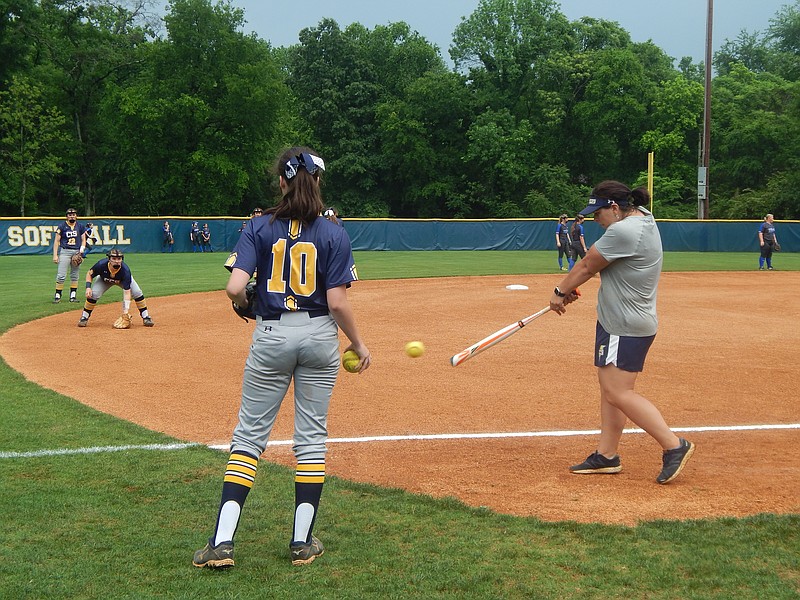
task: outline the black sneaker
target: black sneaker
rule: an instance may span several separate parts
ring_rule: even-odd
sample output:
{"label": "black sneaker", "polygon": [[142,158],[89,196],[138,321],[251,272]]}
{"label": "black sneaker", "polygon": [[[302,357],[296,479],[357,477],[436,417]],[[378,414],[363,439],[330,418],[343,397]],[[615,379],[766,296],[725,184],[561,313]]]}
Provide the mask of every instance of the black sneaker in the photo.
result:
{"label": "black sneaker", "polygon": [[213,568],[225,568],[234,566],[234,546],[232,541],[222,542],[216,547],[212,546],[211,538],[205,547],[195,552],[193,560],[193,565],[200,568],[206,567]]}
{"label": "black sneaker", "polygon": [[317,557],[324,554],[324,548],[320,540],[312,535],[310,543],[291,542],[290,547],[290,553],[293,566],[311,564]]}
{"label": "black sneaker", "polygon": [[570,472],[577,474],[612,474],[619,473],[622,469],[619,454],[609,459],[598,452],[594,452],[593,454],[589,455],[585,461],[579,464],[569,467]]}
{"label": "black sneaker", "polygon": [[78,327],[84,328],[85,327],[88,325],[88,318],[82,317],[81,317],[78,323]]}
{"label": "black sneaker", "polygon": [[680,444],[677,448],[663,452],[663,468],[657,479],[658,484],[665,484],[676,478],[680,473],[692,455],[695,448],[694,444],[680,437]]}
{"label": "black sneaker", "polygon": [[143,323],[145,327],[153,327],[154,325],[153,319],[149,317],[145,317],[144,319],[143,317]]}
{"label": "black sneaker", "polygon": [[55,304],[60,303],[61,300],[61,296],[57,294],[54,297],[52,302]]}
{"label": "black sneaker", "polygon": [[73,303],[77,302],[77,300],[76,296],[72,295],[71,295],[69,299],[69,302]]}

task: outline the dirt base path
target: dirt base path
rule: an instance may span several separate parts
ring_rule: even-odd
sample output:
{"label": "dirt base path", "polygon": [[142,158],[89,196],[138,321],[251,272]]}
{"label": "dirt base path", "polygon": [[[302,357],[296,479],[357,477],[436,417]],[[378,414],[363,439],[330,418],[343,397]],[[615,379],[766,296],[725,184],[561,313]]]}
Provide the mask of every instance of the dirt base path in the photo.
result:
{"label": "dirt base path", "polygon": [[[793,459],[800,439],[800,429],[693,431],[681,434],[698,444],[694,457],[677,481],[664,487],[653,482],[660,468],[660,448],[647,434],[626,434],[621,444],[624,472],[613,476],[576,476],[566,470],[594,450],[597,435],[583,432],[599,428],[596,374],[592,361],[597,279],[583,286],[583,299],[561,317],[550,313],[500,345],[456,368],[449,366],[450,356],[490,333],[545,306],[557,275],[471,277],[358,282],[349,293],[373,357],[373,366],[360,377],[341,371],[334,395],[328,427],[332,439],[453,434],[538,434],[534,436],[334,441],[329,445],[328,472],[340,477],[442,497],[451,496],[475,506],[547,520],[632,524],[642,520],[800,512],[800,463]],[[119,304],[100,304],[87,329],[77,330],[78,311],[57,315],[15,327],[0,338],[0,355],[29,379],[107,413],[182,439],[210,444],[227,444],[237,416],[242,370],[253,328],[233,315],[223,291],[148,300],[157,327],[145,329],[137,318],[131,331],[112,330]],[[664,273],[659,294],[660,330],[636,389],[658,405],[671,427],[709,427],[800,423],[796,350],[800,345],[800,273],[758,272],[750,273]],[[114,364],[119,378],[134,384],[113,394],[64,376],[63,355],[53,340],[66,327],[91,340],[95,358],[125,356]],[[290,440],[293,414],[291,401],[285,403],[271,439]],[[295,464],[288,444],[268,447],[265,459],[290,466]],[[410,340],[423,340],[428,351],[415,360],[404,356],[403,344]],[[508,291],[508,284],[526,284],[530,290]]]}

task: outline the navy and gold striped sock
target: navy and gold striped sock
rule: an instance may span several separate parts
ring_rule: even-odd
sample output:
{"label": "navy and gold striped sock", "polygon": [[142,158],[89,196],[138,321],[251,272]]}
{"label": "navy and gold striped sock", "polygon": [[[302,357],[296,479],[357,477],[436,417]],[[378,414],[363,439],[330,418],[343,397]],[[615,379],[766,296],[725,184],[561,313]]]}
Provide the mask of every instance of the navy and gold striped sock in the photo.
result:
{"label": "navy and gold striped sock", "polygon": [[97,303],[97,300],[88,298],[85,301],[83,310],[81,319],[82,318],[88,319],[89,318]]}
{"label": "navy and gold striped sock", "polygon": [[134,301],[140,313],[140,315],[143,319],[149,316],[149,312],[148,312],[146,300],[144,295],[134,299]]}
{"label": "navy and gold striped sock", "polygon": [[235,451],[230,454],[223,480],[222,496],[214,536],[213,546],[217,546],[220,542],[232,541],[236,531],[243,506],[248,494],[254,483],[258,465],[258,458],[243,452]]}
{"label": "navy and gold striped sock", "polygon": [[298,462],[295,478],[295,515],[292,541],[309,543],[319,505],[325,477],[325,459],[316,459],[309,461]]}

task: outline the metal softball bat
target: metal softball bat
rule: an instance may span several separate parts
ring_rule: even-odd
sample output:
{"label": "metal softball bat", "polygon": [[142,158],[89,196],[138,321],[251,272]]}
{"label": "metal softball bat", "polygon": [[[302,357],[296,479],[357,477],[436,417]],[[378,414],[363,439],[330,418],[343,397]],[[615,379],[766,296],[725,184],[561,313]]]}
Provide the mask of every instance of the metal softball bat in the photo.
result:
{"label": "metal softball bat", "polygon": [[516,333],[529,323],[552,309],[548,306],[537,312],[505,327],[495,332],[451,357],[450,362],[453,367],[457,366],[493,346],[501,342]]}

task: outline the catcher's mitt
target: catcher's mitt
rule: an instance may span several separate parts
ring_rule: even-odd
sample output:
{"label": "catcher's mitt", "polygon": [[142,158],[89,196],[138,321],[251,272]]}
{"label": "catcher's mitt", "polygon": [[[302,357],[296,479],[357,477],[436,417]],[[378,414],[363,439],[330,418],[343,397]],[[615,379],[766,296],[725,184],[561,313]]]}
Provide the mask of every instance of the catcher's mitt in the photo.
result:
{"label": "catcher's mitt", "polygon": [[113,328],[118,329],[130,329],[131,325],[132,318],[130,314],[124,313],[113,323]]}
{"label": "catcher's mitt", "polygon": [[245,291],[248,306],[242,307],[232,301],[232,308],[237,315],[247,322],[249,322],[248,319],[255,319],[256,317],[254,310],[257,297],[256,286],[257,285],[253,282],[247,284]]}
{"label": "catcher's mitt", "polygon": [[71,264],[76,267],[80,265],[83,261],[83,257],[81,253],[77,251],[71,258]]}
{"label": "catcher's mitt", "polygon": [[773,251],[775,252],[779,252],[781,251],[781,247],[779,243],[775,242],[773,247]]}

